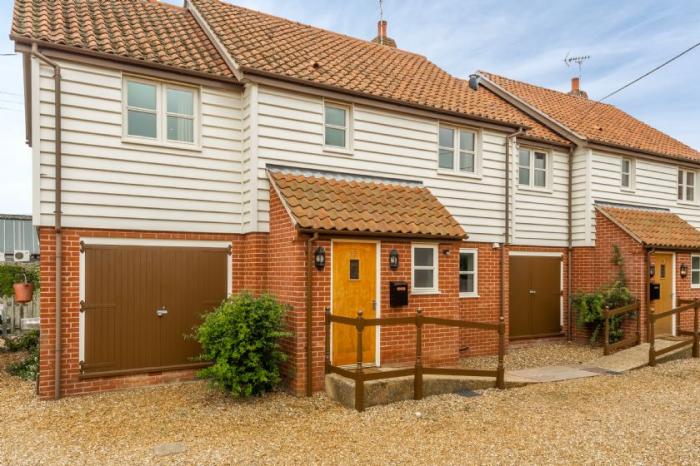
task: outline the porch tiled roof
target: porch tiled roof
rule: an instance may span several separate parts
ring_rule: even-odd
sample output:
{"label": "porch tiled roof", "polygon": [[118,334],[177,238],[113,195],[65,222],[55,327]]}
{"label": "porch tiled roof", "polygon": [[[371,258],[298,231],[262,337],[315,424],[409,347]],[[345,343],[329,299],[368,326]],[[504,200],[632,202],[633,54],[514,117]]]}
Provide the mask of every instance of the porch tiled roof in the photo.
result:
{"label": "porch tiled roof", "polygon": [[27,40],[36,40],[67,47],[116,56],[232,79],[233,74],[219,53],[189,11],[183,8],[155,1],[133,0],[106,1],[52,0],[15,0],[11,32],[11,38],[18,41]]}
{"label": "porch tiled roof", "polygon": [[270,179],[297,225],[301,230],[377,235],[458,239],[466,237],[464,230],[427,188],[390,182],[340,179],[317,175],[305,175],[272,171]]}
{"label": "porch tiled roof", "polygon": [[676,214],[666,211],[661,211],[638,208],[624,208],[604,206],[598,206],[599,211],[638,241],[648,246],[663,248],[692,249],[700,249],[700,231],[691,225]]}

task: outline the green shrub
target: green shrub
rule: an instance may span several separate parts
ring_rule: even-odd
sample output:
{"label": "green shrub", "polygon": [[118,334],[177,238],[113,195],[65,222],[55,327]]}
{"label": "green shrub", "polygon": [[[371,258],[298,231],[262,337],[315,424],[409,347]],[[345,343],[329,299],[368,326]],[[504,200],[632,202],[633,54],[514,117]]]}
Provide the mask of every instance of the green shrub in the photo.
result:
{"label": "green shrub", "polygon": [[7,365],[6,371],[12,375],[27,380],[37,380],[39,361],[39,330],[31,330],[19,336],[13,337],[3,337],[5,351],[12,352],[27,351],[28,355],[25,359]]}
{"label": "green shrub", "polygon": [[6,351],[14,352],[21,351],[31,351],[39,347],[39,330],[31,330],[19,336],[7,336],[3,337],[5,343],[4,347]]}
{"label": "green shrub", "polygon": [[284,321],[285,307],[268,294],[256,298],[246,292],[228,298],[217,309],[203,316],[203,322],[195,331],[194,338],[202,345],[202,353],[198,359],[205,361],[212,361],[212,365],[199,371],[198,376],[209,379],[213,385],[237,396],[258,395],[270,390],[280,382],[279,365],[286,359],[286,355],[280,350],[279,339],[291,335],[284,331]]}
{"label": "green shrub", "polygon": [[[635,300],[628,288],[624,286],[621,282],[617,281],[609,286],[592,293],[581,293],[575,294],[572,298],[572,305],[577,312],[579,325],[583,325],[592,328],[591,344],[597,342],[600,332],[604,327],[604,319],[603,314],[606,307],[613,309],[632,304]],[[619,341],[623,336],[623,331],[621,327],[624,316],[616,316],[610,320],[610,341],[613,342]]]}
{"label": "green shrub", "polygon": [[27,283],[33,283],[35,291],[39,289],[39,266],[36,264],[31,264],[23,265],[12,263],[7,263],[5,264],[0,264],[0,297],[8,297],[13,295],[13,284],[23,282],[26,274]]}

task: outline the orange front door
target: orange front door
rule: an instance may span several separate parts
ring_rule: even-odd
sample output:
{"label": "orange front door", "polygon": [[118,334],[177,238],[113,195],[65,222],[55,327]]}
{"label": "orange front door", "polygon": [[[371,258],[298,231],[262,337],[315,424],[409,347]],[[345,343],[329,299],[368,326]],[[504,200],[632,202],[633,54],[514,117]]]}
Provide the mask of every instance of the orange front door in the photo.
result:
{"label": "orange front door", "polygon": [[[667,253],[656,253],[651,256],[651,263],[654,267],[654,277],[651,278],[652,283],[656,283],[660,285],[660,298],[651,302],[651,305],[655,312],[663,312],[673,309],[673,282],[674,278],[673,259],[673,254]],[[655,326],[655,332],[656,336],[673,335],[673,316],[668,316],[656,321]]]}
{"label": "orange front door", "polygon": [[[332,291],[333,295],[332,304],[332,312],[336,315],[351,317],[357,317],[358,310],[363,310],[363,318],[376,318],[377,265],[376,260],[377,247],[376,243],[334,242],[332,253],[332,268],[333,276]],[[339,324],[333,324],[332,331],[332,363],[339,366],[357,363],[357,331],[354,326]],[[363,339],[363,363],[374,364],[376,352],[376,327],[372,326],[364,328]]]}

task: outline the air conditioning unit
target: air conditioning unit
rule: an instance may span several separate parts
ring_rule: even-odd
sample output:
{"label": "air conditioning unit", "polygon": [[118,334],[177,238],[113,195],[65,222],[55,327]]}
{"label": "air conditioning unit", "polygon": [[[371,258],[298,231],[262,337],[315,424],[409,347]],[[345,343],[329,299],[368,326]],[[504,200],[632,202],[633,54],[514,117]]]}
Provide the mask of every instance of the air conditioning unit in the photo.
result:
{"label": "air conditioning unit", "polygon": [[31,259],[31,254],[29,250],[15,250],[14,253],[14,262],[29,262]]}

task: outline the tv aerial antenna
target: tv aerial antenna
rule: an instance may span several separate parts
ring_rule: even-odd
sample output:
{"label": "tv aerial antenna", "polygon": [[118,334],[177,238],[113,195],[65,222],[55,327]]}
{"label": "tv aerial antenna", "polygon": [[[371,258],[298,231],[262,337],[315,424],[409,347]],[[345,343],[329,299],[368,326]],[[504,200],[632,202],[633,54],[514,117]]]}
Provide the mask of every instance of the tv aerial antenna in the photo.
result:
{"label": "tv aerial antenna", "polygon": [[591,58],[589,55],[575,56],[571,57],[568,51],[563,61],[566,65],[568,67],[572,66],[574,63],[578,65],[578,77],[581,78],[581,72],[583,63]]}

